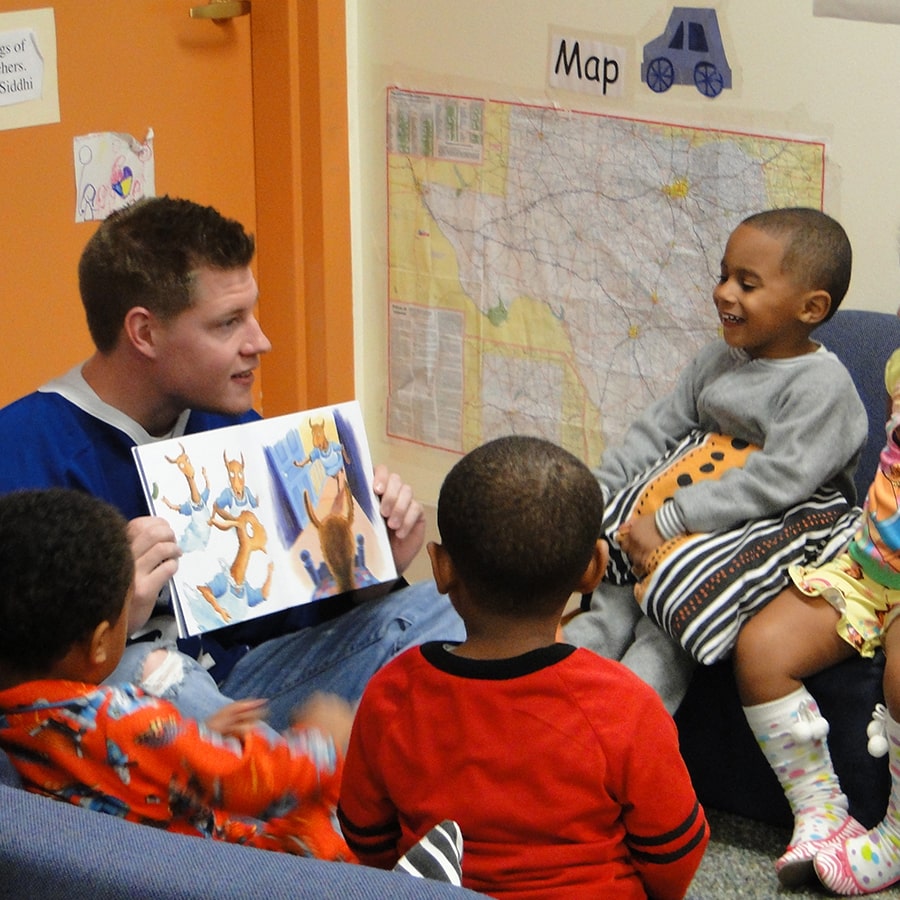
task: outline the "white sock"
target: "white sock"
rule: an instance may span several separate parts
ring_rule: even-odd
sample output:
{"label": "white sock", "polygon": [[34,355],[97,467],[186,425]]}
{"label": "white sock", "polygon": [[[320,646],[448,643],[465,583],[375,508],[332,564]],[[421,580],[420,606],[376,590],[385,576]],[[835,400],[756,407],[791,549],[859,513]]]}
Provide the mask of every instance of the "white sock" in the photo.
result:
{"label": "white sock", "polygon": [[848,816],[848,802],[834,771],[825,735],[827,724],[820,714],[815,700],[802,685],[797,691],[776,700],[744,708],[745,715],[759,745],[784,790],[795,820],[790,847],[806,841],[825,839],[838,829]]}
{"label": "white sock", "polygon": [[900,725],[888,714],[885,719],[885,723],[888,742],[889,766],[892,784],[887,810],[883,821],[865,835],[848,840],[844,846],[844,851],[856,881],[865,887],[867,893],[878,891],[900,880]]}

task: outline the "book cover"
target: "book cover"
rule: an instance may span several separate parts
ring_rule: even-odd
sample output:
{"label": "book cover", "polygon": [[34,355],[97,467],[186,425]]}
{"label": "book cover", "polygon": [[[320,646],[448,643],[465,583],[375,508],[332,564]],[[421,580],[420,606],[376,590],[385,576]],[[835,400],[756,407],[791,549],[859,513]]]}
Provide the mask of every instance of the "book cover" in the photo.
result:
{"label": "book cover", "polygon": [[170,521],[183,554],[172,582],[172,599],[180,636],[196,635],[306,603],[392,581],[397,575],[386,530],[372,486],[373,469],[359,405],[355,401],[160,441],[133,448],[151,513]]}

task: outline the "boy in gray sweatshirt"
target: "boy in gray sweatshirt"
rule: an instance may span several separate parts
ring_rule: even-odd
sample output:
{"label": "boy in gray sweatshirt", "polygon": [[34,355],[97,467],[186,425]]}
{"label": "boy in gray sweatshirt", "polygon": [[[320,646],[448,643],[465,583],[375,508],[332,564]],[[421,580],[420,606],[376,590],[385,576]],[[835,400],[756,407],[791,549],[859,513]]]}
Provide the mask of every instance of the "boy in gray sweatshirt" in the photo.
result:
{"label": "boy in gray sweatshirt", "polygon": [[652,404],[630,428],[621,447],[606,452],[597,473],[607,501],[605,527],[612,554],[606,582],[592,595],[591,606],[566,625],[565,640],[619,659],[652,684],[673,713],[683,697],[695,660],[707,665],[729,656],[743,623],[788,585],[787,567],[831,559],[851,538],[856,525],[853,473],[869,430],[866,414],[851,377],[836,356],[810,337],[815,327],[834,315],[849,286],[852,254],[846,232],[833,218],[813,208],[788,208],[757,213],[744,220],[729,237],[713,297],[723,336],[705,347],[680,376],[673,392]]}

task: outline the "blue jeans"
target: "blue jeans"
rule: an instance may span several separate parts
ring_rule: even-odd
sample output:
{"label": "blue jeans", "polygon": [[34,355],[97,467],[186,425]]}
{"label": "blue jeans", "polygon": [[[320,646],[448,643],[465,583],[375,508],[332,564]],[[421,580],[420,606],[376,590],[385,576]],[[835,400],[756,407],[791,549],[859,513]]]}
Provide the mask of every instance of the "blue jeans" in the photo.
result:
{"label": "blue jeans", "polygon": [[[465,627],[446,596],[440,595],[430,579],[397,590],[380,599],[363,604],[330,621],[265,641],[245,654],[219,685],[197,661],[183,655],[184,679],[162,695],[173,702],[184,715],[201,721],[231,700],[262,697],[268,701],[268,723],[275,731],[283,731],[289,725],[292,712],[316,691],[334,693],[355,704],[371,676],[388,661],[407,648],[432,640],[461,641],[465,639]],[[149,643],[130,644],[117,669],[106,681],[139,681],[144,658],[161,644]]]}

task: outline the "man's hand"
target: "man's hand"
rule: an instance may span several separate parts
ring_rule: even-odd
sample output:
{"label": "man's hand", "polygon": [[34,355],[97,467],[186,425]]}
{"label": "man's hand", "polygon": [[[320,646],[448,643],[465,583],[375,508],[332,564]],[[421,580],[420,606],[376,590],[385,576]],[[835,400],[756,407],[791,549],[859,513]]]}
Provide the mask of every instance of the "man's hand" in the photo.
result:
{"label": "man's hand", "polygon": [[133,633],[141,628],[147,621],[152,613],[161,589],[176,572],[181,551],[178,547],[174,532],[169,524],[161,517],[146,516],[133,519],[127,524],[127,534],[135,561],[135,589],[129,612],[128,633]]}
{"label": "man's hand", "polygon": [[395,473],[390,473],[384,465],[377,465],[374,470],[373,487],[375,493],[380,499],[379,510],[387,525],[392,552],[398,573],[402,573],[409,565],[423,546],[425,531],[425,518],[423,508],[413,496],[412,488]]}
{"label": "man's hand", "polygon": [[224,735],[239,736],[255,728],[265,719],[266,701],[257,699],[247,699],[229,703],[219,709],[205,720],[205,725],[210,729]]}
{"label": "man's hand", "polygon": [[658,531],[654,516],[651,514],[634,516],[625,522],[618,531],[616,537],[623,551],[627,555],[636,576],[643,578],[647,573],[647,564],[651,553],[666,541]]}

